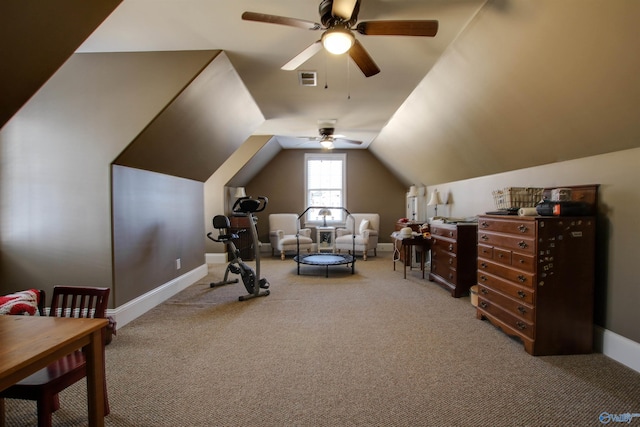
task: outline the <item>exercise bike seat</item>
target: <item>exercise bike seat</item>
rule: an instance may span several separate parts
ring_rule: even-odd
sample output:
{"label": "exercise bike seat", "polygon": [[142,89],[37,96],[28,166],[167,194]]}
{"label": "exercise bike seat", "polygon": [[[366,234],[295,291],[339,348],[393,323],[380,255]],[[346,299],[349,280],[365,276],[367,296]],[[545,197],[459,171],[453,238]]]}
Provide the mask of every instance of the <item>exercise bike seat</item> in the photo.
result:
{"label": "exercise bike seat", "polygon": [[216,215],[213,219],[213,227],[219,231],[218,239],[211,237],[212,232],[206,235],[211,239],[215,241],[224,243],[230,240],[237,239],[239,238],[238,234],[228,232],[230,226],[230,222],[227,216],[223,215]]}

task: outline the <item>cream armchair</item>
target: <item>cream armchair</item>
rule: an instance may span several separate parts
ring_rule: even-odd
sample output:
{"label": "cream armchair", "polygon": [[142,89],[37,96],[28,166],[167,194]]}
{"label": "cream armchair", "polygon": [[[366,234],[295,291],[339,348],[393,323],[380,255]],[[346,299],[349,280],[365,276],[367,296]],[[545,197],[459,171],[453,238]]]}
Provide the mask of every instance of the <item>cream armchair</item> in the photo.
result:
{"label": "cream armchair", "polygon": [[355,252],[362,252],[363,260],[366,261],[368,251],[373,250],[374,255],[377,256],[378,233],[380,220],[379,214],[371,213],[362,213],[358,214],[352,214],[348,216],[345,224],[346,228],[341,228],[336,230],[335,246],[337,251],[345,250],[351,253],[355,246]]}
{"label": "cream armchair", "polygon": [[[285,252],[298,251],[298,239],[300,251],[305,251],[310,252],[313,244],[311,236],[311,230],[307,228],[299,229],[299,222],[298,215],[293,213],[284,213],[280,214],[269,214],[269,237],[273,257],[275,254],[275,250],[279,251],[281,259],[285,260]],[[299,234],[298,238],[295,234]]]}

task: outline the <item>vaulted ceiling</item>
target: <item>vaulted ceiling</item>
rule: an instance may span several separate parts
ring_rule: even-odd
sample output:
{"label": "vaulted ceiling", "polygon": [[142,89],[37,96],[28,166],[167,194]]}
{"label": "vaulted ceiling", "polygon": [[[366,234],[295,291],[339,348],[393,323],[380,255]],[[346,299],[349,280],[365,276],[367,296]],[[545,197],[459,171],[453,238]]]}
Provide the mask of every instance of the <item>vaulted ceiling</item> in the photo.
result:
{"label": "vaulted ceiling", "polygon": [[[284,71],[279,68],[319,38],[319,32],[240,19],[244,10],[319,22],[318,0],[235,0],[124,0],[76,51],[81,53],[198,50],[223,50],[264,116],[253,135],[275,135],[264,151],[270,157],[280,148],[314,148],[315,144],[299,138],[317,136],[318,121],[336,120],[336,133],[365,142],[360,146],[349,145],[343,148],[368,148],[405,182],[429,184],[475,177],[640,146],[640,56],[635,54],[640,36],[637,25],[640,3],[635,0],[388,0],[363,0],[358,20],[407,19],[436,19],[440,25],[436,37],[378,36],[355,35],[380,67],[380,74],[366,78],[345,55],[336,57],[320,52],[300,66],[299,70],[318,72],[318,86],[300,86],[297,71]],[[19,48],[56,45],[54,38],[29,45],[23,40],[15,43],[15,58],[21,57]],[[60,23],[79,21],[77,15],[60,17]],[[8,0],[1,7],[18,7],[20,0]],[[119,0],[100,0],[110,10]],[[5,79],[3,70],[2,84],[9,87],[12,82]],[[73,7],[76,0],[60,0]],[[21,67],[13,67],[16,79]],[[242,179],[250,179],[252,174],[245,172]],[[23,60],[23,67],[29,68],[29,61]]]}
{"label": "vaulted ceiling", "polygon": [[257,0],[191,0],[187,2],[171,0],[125,0],[77,51],[86,52],[223,49],[253,97],[266,119],[255,133],[275,135],[283,147],[316,148],[318,143],[309,144],[295,136],[313,137],[318,135],[318,120],[336,120],[336,133],[351,139],[366,142],[360,147],[365,149],[483,4],[485,0],[362,0],[358,20],[407,19],[438,20],[440,25],[436,37],[380,36],[356,35],[382,71],[367,79],[346,55],[335,56],[322,51],[301,65],[298,70],[317,72],[317,86],[300,86],[298,71],[283,71],[280,67],[321,37],[321,31],[311,31],[294,27],[241,20],[244,10],[320,22],[318,7],[321,0],[277,0],[268,2]]}

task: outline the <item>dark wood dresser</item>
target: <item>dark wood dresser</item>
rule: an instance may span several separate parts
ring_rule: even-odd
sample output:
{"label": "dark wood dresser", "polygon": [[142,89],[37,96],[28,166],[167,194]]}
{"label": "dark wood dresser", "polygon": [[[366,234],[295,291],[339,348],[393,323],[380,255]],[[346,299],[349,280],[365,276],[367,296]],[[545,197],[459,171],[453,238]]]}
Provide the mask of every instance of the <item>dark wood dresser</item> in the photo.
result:
{"label": "dark wood dresser", "polygon": [[254,252],[251,232],[250,228],[251,226],[249,216],[238,216],[234,215],[229,217],[230,225],[230,233],[238,234],[239,238],[233,242],[240,251],[240,257],[244,260],[254,260]]}
{"label": "dark wood dresser", "polygon": [[591,353],[593,345],[593,318],[595,239],[595,217],[515,217],[486,215],[479,217],[477,274],[478,290],[477,318],[488,320],[507,334],[521,339],[527,352],[533,355],[547,355]]}
{"label": "dark wood dresser", "polygon": [[468,294],[470,287],[476,283],[477,235],[477,225],[473,223],[458,223],[456,224],[431,224],[432,245],[431,250],[431,268],[429,276],[429,280],[439,284],[451,292],[452,296],[457,298]]}

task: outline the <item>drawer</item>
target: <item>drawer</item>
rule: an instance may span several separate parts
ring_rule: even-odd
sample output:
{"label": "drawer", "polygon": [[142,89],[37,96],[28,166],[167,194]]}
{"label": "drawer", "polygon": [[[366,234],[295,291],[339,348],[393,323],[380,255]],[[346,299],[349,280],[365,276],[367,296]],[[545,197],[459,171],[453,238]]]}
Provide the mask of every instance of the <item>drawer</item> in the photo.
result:
{"label": "drawer", "polygon": [[530,272],[535,272],[536,264],[535,260],[535,256],[514,252],[512,252],[512,256],[511,265],[519,269]]}
{"label": "drawer", "polygon": [[449,227],[437,226],[431,225],[430,230],[432,236],[441,236],[456,240],[457,238],[457,227]]}
{"label": "drawer", "polygon": [[495,290],[484,287],[479,285],[479,291],[483,298],[498,305],[507,311],[511,312],[514,315],[520,317],[530,323],[535,323],[535,316],[534,307],[519,300],[515,300]]}
{"label": "drawer", "polygon": [[500,233],[495,233],[482,231],[478,231],[478,243],[490,246],[513,250],[527,254],[534,255],[535,245],[534,247],[535,239],[524,236],[522,236]]}
{"label": "drawer", "polygon": [[534,288],[536,284],[535,279],[536,279],[536,275],[532,273],[518,270],[486,260],[482,260],[478,259],[478,270],[482,272],[487,272],[511,281],[517,284]]}
{"label": "drawer", "polygon": [[448,240],[440,238],[433,238],[432,249],[450,252],[457,253],[457,241]]}
{"label": "drawer", "polygon": [[446,265],[450,267],[457,268],[457,256],[454,254],[446,251],[440,250],[435,250],[434,251],[432,247],[432,262],[437,262],[443,265]]}
{"label": "drawer", "polygon": [[509,265],[511,265],[512,259],[512,254],[510,250],[506,250],[501,248],[494,248],[494,252],[493,250],[494,255],[493,260],[502,264]]}
{"label": "drawer", "polygon": [[479,233],[486,231],[492,231],[513,234],[525,237],[535,238],[535,233],[536,221],[529,221],[518,219],[504,219],[481,217],[478,223],[478,229]]}
{"label": "drawer", "polygon": [[441,277],[447,281],[453,284],[457,284],[457,271],[455,268],[451,268],[448,264],[438,261],[437,261],[431,265],[431,273],[435,274]]}
{"label": "drawer", "polygon": [[482,272],[478,272],[477,281],[479,287],[478,291],[479,295],[487,295],[494,290],[511,297],[518,301],[531,305],[535,305],[534,291],[523,286],[519,286],[493,275]]}
{"label": "drawer", "polygon": [[513,330],[517,334],[525,336],[531,339],[534,339],[534,333],[535,329],[533,323],[525,320],[518,316],[516,316],[500,307],[499,305],[483,297],[478,297],[478,309],[490,314]]}
{"label": "drawer", "polygon": [[485,245],[479,244],[478,245],[478,257],[480,257],[488,259],[493,259],[493,247]]}

